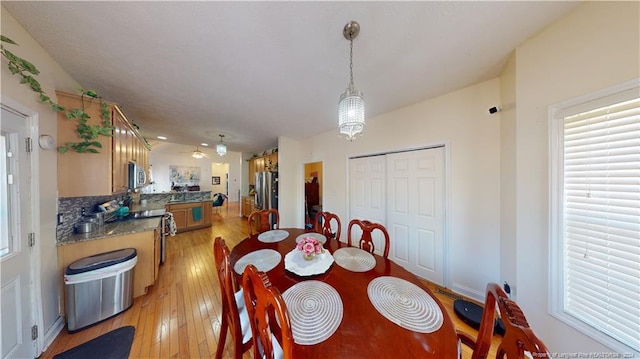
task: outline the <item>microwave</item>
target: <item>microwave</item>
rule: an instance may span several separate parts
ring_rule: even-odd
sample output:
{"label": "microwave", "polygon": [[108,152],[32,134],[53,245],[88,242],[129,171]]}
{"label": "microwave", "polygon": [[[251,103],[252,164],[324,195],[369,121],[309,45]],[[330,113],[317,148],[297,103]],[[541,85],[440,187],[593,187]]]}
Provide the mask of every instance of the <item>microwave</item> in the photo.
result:
{"label": "microwave", "polygon": [[145,186],[146,182],[146,174],[144,168],[135,162],[132,161],[128,163],[128,189],[136,189]]}

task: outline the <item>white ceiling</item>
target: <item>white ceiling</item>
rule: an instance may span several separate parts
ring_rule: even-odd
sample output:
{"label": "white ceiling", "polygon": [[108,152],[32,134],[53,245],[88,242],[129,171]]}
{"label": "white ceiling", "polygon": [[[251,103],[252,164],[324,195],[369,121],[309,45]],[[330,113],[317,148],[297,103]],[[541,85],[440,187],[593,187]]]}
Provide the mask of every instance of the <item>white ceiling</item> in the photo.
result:
{"label": "white ceiling", "polygon": [[337,128],[337,101],[349,81],[349,43],[342,35],[343,26],[352,19],[361,24],[361,33],[354,41],[354,79],[356,88],[364,92],[368,118],[496,77],[510,53],[525,40],[577,6],[578,2],[523,1],[453,2],[448,1],[378,2],[276,2],[216,2],[155,2],[149,1],[69,2],[3,1],[2,5],[16,18],[61,66],[85,88],[94,90],[106,99],[118,103],[147,139],[154,140],[158,134],[167,136],[169,142],[194,146],[204,142],[213,145],[222,133],[230,151],[253,153],[276,147],[279,135],[301,140]]}

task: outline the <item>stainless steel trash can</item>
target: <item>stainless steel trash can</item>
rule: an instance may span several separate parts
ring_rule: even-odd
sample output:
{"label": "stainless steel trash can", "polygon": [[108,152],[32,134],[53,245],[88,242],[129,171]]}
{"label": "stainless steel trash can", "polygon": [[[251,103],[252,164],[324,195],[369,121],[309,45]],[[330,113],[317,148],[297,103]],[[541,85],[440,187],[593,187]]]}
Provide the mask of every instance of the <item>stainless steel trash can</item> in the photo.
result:
{"label": "stainless steel trash can", "polygon": [[127,248],[83,258],[72,263],[66,268],[64,277],[65,285],[67,324],[70,332],[79,330],[115,315],[129,308],[133,302],[133,290],[132,286],[133,280],[132,271],[137,262],[137,254],[135,248]]}

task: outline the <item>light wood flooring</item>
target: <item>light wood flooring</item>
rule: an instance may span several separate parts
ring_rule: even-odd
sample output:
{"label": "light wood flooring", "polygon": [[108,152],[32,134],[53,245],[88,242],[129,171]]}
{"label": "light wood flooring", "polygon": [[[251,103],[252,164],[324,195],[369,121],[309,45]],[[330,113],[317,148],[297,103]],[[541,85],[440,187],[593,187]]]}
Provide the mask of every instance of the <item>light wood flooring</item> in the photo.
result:
{"label": "light wood flooring", "polygon": [[[220,293],[213,255],[213,239],[220,235],[231,248],[247,236],[246,219],[239,216],[239,203],[229,203],[213,213],[213,227],[184,233],[167,238],[167,261],[160,266],[159,279],[148,291],[146,295],[136,298],[131,308],[109,319],[81,331],[71,334],[64,329],[40,358],[47,359],[119,327],[130,325],[136,328],[130,358],[201,358],[214,357],[218,342],[221,313]],[[459,297],[446,290],[425,282],[447,309],[457,328],[476,336],[477,332],[457,318],[453,311],[453,301]],[[232,358],[230,333],[225,348],[225,358]],[[499,338],[495,336],[490,357],[494,357]],[[467,347],[463,347],[463,358],[469,358],[471,352]],[[244,358],[252,358],[251,354],[245,353]]]}

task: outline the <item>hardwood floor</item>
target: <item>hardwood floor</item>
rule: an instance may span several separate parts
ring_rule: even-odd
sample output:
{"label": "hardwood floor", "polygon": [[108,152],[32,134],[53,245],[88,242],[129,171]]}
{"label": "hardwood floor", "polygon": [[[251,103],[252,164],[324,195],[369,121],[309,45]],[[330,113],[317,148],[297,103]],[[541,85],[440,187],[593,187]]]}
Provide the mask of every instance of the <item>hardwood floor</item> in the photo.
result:
{"label": "hardwood floor", "polygon": [[[213,213],[213,227],[184,233],[167,238],[167,261],[160,266],[159,278],[146,294],[135,299],[132,307],[124,312],[84,330],[71,334],[65,328],[40,358],[47,359],[119,327],[131,325],[136,328],[134,339],[129,358],[205,358],[214,356],[218,342],[221,313],[220,293],[213,256],[213,241],[215,237],[222,236],[231,248],[247,236],[246,219],[239,216],[239,203],[229,203]],[[453,301],[458,297],[446,290],[425,282],[446,307],[457,328],[476,336],[477,332],[457,318],[453,311]],[[230,335],[227,335],[227,344],[225,348],[225,358],[232,358]],[[498,340],[495,336],[490,356],[494,357]],[[463,346],[463,358],[469,358],[471,351]],[[242,358],[251,358],[252,354],[246,353]]]}

